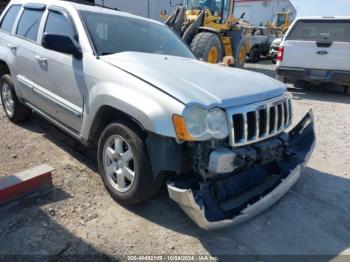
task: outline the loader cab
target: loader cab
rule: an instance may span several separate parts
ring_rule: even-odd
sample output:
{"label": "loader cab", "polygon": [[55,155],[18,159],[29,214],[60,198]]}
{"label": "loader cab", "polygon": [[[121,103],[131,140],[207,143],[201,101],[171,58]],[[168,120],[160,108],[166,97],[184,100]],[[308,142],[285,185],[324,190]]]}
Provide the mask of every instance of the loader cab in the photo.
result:
{"label": "loader cab", "polygon": [[282,30],[283,30],[289,27],[290,25],[290,20],[289,13],[287,12],[279,12],[281,13],[276,13],[273,23],[274,27],[279,28]]}
{"label": "loader cab", "polygon": [[212,16],[217,17],[218,17],[217,21],[216,22],[221,24],[225,23],[228,17],[232,14],[233,8],[233,0],[185,0],[184,2],[184,6],[185,6],[187,10],[209,10]]}
{"label": "loader cab", "polygon": [[274,25],[275,23],[276,27],[280,27],[284,25],[286,22],[287,18],[286,14],[282,13],[277,13],[274,20]]}

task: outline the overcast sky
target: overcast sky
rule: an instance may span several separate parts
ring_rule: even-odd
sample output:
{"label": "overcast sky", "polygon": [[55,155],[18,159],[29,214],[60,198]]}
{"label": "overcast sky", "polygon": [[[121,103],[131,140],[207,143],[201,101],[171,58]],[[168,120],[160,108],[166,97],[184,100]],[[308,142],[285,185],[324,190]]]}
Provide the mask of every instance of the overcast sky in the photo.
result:
{"label": "overcast sky", "polygon": [[344,15],[350,16],[350,0],[290,0],[298,11],[298,15],[301,16],[310,16],[314,15],[329,16],[334,16],[338,15],[339,16]]}

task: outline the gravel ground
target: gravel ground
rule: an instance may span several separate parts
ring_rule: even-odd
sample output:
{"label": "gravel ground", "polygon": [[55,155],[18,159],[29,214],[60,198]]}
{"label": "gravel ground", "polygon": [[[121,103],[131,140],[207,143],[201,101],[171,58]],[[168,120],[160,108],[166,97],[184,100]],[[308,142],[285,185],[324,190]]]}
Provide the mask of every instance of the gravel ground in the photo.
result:
{"label": "gravel ground", "polygon": [[[350,254],[350,116],[350,98],[343,95],[340,87],[329,85],[324,86],[308,86],[302,89],[290,85],[290,91],[294,96],[295,124],[310,107],[314,110],[318,140],[316,149],[307,168],[299,181],[285,197],[274,206],[254,219],[239,226],[220,231],[208,232],[199,229],[168,197],[165,188],[157,198],[139,207],[124,207],[113,201],[104,188],[96,169],[94,154],[35,114],[30,122],[18,126],[10,123],[0,108],[0,178],[40,164],[45,163],[55,167],[53,192],[45,196],[25,200],[0,209],[0,255],[22,254],[45,255],[105,255],[110,256],[151,254],[206,255],[218,256],[231,261],[225,255],[253,255],[253,260],[258,260],[265,255],[329,255],[328,260],[341,254]],[[274,68],[270,61],[264,61],[259,64],[248,64],[246,68],[273,76]]]}

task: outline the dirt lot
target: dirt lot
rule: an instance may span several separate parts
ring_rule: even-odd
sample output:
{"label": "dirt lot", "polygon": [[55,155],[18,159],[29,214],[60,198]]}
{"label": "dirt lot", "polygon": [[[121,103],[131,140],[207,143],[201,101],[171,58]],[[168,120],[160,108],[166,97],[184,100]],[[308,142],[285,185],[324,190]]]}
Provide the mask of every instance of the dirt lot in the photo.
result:
{"label": "dirt lot", "polygon": [[[258,260],[264,255],[329,255],[328,259],[343,254],[350,254],[350,97],[343,96],[341,87],[330,86],[310,87],[299,89],[291,86],[290,90],[294,96],[295,124],[310,107],[314,110],[318,140],[316,150],[305,172],[294,188],[277,204],[256,218],[239,226],[222,231],[208,232],[199,229],[168,197],[165,189],[156,199],[142,206],[130,208],[124,207],[113,201],[104,188],[96,169],[94,154],[35,114],[30,122],[19,126],[10,123],[6,118],[4,112],[0,108],[0,177],[8,175],[39,164],[46,163],[56,168],[54,179],[54,189],[51,194],[35,199],[30,199],[0,209],[0,255],[20,254],[51,255],[57,256],[68,255],[98,255],[116,256],[132,254],[154,254],[203,255],[208,254],[232,261],[227,255],[253,255],[254,260]],[[273,66],[267,61],[256,65],[246,65],[249,69],[259,71],[274,76]]]}

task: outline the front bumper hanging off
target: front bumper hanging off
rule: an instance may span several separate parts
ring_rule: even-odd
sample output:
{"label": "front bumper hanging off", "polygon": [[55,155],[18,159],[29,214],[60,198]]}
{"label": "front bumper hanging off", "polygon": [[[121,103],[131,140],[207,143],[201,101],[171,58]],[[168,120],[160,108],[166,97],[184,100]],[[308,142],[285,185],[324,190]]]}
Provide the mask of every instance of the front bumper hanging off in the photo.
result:
{"label": "front bumper hanging off", "polygon": [[[187,183],[183,181],[177,182],[172,182],[168,184],[168,190],[170,198],[177,202],[187,215],[200,227],[207,230],[217,229],[241,223],[257,215],[275,203],[285,195],[296,182],[299,178],[303,169],[308,161],[315,145],[314,118],[311,110],[292,131],[288,135],[285,152],[281,160],[277,162],[261,167],[252,168],[246,172],[223,179],[222,183],[217,182],[215,186],[207,190],[195,184]],[[225,197],[224,202],[220,196],[227,193],[212,193],[213,188],[223,189],[222,185],[227,188],[236,186],[237,184],[239,188],[235,190],[236,194],[230,198]],[[260,181],[258,185],[254,184],[248,186],[246,191],[239,190],[252,182],[260,179]],[[238,182],[237,177],[244,175],[243,183],[241,177]]]}

